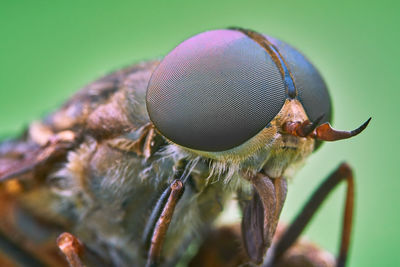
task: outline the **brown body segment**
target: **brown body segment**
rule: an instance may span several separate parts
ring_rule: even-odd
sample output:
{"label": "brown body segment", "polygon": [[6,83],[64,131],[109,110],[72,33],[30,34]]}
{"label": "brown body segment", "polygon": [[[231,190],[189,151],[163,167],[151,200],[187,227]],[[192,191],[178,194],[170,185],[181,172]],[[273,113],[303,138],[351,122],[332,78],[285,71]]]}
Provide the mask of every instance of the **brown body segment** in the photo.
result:
{"label": "brown body segment", "polygon": [[[154,69],[159,62],[155,61],[138,64],[113,73],[85,87],[76,94],[57,111],[46,118],[44,122],[49,127],[55,132],[71,129],[79,130],[83,127],[88,129],[92,134],[108,136],[113,133],[117,135],[140,126],[140,122],[144,120],[143,116],[146,116],[142,111],[128,112],[135,107],[127,106],[128,102],[125,98],[135,98],[135,93],[141,94],[145,93],[148,79]],[[129,90],[129,88],[136,88],[136,91]]]}
{"label": "brown body segment", "polygon": [[[148,123],[146,112],[140,102],[132,106],[128,106],[127,98],[134,101],[137,95],[140,101],[145,93],[147,81],[158,62],[150,62],[137,65],[112,74],[91,84],[80,91],[60,109],[51,114],[41,122],[34,122],[28,130],[20,139],[0,143],[0,180],[16,179],[0,184],[0,196],[1,200],[0,211],[2,218],[0,225],[0,231],[10,234],[14,241],[21,244],[24,249],[40,256],[41,260],[52,266],[61,266],[66,264],[65,260],[60,257],[55,246],[55,237],[60,234],[63,229],[68,230],[72,226],[71,221],[60,214],[48,204],[59,201],[49,185],[49,176],[69,161],[72,153],[87,143],[87,138],[95,138],[97,143],[120,150],[124,153],[132,153],[149,158],[152,152],[152,148],[155,144],[153,140],[157,138],[153,128]],[[46,227],[50,224],[55,226],[50,228],[50,239],[43,243],[32,242],[32,237],[20,231],[20,220],[16,213],[30,214],[33,223]],[[126,138],[123,135],[143,127],[143,132],[137,140]],[[84,175],[85,169],[74,167],[78,177]],[[87,164],[82,157],[76,159],[75,166]],[[134,112],[126,110],[135,108]]]}

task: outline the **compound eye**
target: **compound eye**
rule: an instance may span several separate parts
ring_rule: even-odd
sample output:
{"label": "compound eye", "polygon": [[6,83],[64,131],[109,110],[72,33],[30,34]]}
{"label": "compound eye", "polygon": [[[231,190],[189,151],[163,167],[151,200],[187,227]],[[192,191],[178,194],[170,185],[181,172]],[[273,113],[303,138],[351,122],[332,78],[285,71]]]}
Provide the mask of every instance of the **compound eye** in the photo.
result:
{"label": "compound eye", "polygon": [[205,151],[223,151],[239,146],[257,134],[278,114],[286,99],[285,87],[280,72],[270,56],[260,45],[239,31],[231,30],[215,30],[196,35],[180,44],[163,59],[152,75],[148,87],[146,102],[150,119],[161,134],[176,144],[193,149]]}
{"label": "compound eye", "polygon": [[299,51],[287,44],[279,40],[267,36],[268,40],[276,46],[283,57],[287,65],[293,76],[298,95],[298,99],[302,104],[310,120],[314,121],[324,114],[324,116],[320,122],[320,124],[327,122],[331,122],[332,110],[330,96],[326,85],[320,74],[315,67],[311,64],[309,60],[302,55]]}

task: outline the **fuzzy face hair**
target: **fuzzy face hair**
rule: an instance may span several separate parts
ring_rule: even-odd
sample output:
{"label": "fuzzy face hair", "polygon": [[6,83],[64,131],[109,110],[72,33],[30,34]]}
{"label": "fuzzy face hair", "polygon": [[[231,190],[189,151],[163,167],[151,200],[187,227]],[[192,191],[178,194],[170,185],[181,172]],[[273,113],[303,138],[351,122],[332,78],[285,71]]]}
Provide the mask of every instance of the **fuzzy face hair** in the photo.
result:
{"label": "fuzzy face hair", "polygon": [[252,175],[261,171],[272,178],[287,177],[292,175],[294,171],[314,149],[315,140],[309,137],[299,137],[284,133],[281,126],[286,122],[302,122],[308,120],[308,118],[301,103],[297,100],[290,100],[288,99],[276,117],[272,120],[270,124],[254,137],[239,146],[232,149],[220,152],[209,152],[190,149],[171,142],[162,153],[167,157],[172,157],[177,161],[181,159],[185,159],[194,162],[201,160],[209,162],[210,172],[209,178],[213,177],[218,180],[222,179],[227,184],[231,182],[238,183],[232,178],[241,176]]}

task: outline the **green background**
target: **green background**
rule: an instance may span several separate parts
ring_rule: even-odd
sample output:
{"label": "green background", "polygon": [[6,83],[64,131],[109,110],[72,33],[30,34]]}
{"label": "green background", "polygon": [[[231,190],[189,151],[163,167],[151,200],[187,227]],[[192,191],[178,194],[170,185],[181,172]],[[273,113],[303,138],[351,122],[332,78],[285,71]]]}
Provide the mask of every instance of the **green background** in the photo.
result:
{"label": "green background", "polygon": [[[399,146],[398,98],[400,94],[398,83],[399,78],[400,8],[396,1],[244,1],[240,2],[230,1],[142,1],[138,2],[96,1],[1,1],[0,8],[0,137],[11,136],[19,132],[31,121],[39,118],[57,107],[80,87],[113,70],[139,61],[163,56],[176,45],[192,35],[206,30],[236,26],[250,28],[280,38],[295,46],[310,58],[323,74],[330,89],[334,107],[334,127],[341,129],[354,129],[372,115],[373,119],[366,131],[354,139],[324,144],[309,160],[290,185],[288,200],[284,209],[283,220],[289,221],[312,191],[332,169],[344,160],[348,161],[355,169],[357,197],[354,233],[349,266],[399,266],[400,209]],[[345,189],[343,185],[326,202],[307,231],[308,237],[331,251],[336,251]]]}

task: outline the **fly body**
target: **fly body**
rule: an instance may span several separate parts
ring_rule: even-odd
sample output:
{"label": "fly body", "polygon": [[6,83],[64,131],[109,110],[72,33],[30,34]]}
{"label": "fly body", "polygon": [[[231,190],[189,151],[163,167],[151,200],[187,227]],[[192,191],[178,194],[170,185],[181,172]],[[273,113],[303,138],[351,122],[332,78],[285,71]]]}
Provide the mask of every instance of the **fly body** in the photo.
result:
{"label": "fly body", "polygon": [[[274,237],[280,213],[286,197],[287,179],[323,141],[334,141],[354,136],[366,128],[368,121],[355,131],[338,131],[330,128],[331,108],[329,93],[319,73],[303,55],[282,41],[248,30],[234,28],[201,33],[181,43],[161,61],[144,62],[111,74],[83,88],[62,107],[42,120],[32,123],[22,137],[0,143],[0,211],[4,216],[0,223],[1,236],[7,251],[19,252],[2,261],[59,266],[68,263],[72,266],[173,266],[181,260],[189,244],[197,243],[216,248],[211,251],[201,248],[190,264],[194,266],[230,266],[248,263],[267,266],[304,266],[304,262],[316,266],[335,263],[319,250],[299,242],[294,247],[303,246],[302,261],[290,249],[308,221],[316,209],[332,188],[341,180],[352,181],[351,170],[344,164],[328,178],[329,183],[316,192],[316,196],[294,224]],[[241,228],[222,229],[219,241],[207,241],[213,231],[213,223],[231,198],[237,198],[243,217]],[[351,198],[346,199],[346,215],[344,219],[344,239],[337,262],[340,267],[345,263],[351,227],[352,188],[349,184]],[[223,241],[232,245],[240,235],[243,245],[232,246],[225,260],[221,260]],[[57,251],[54,240],[63,232],[70,232],[58,238],[58,244],[67,261]]]}

